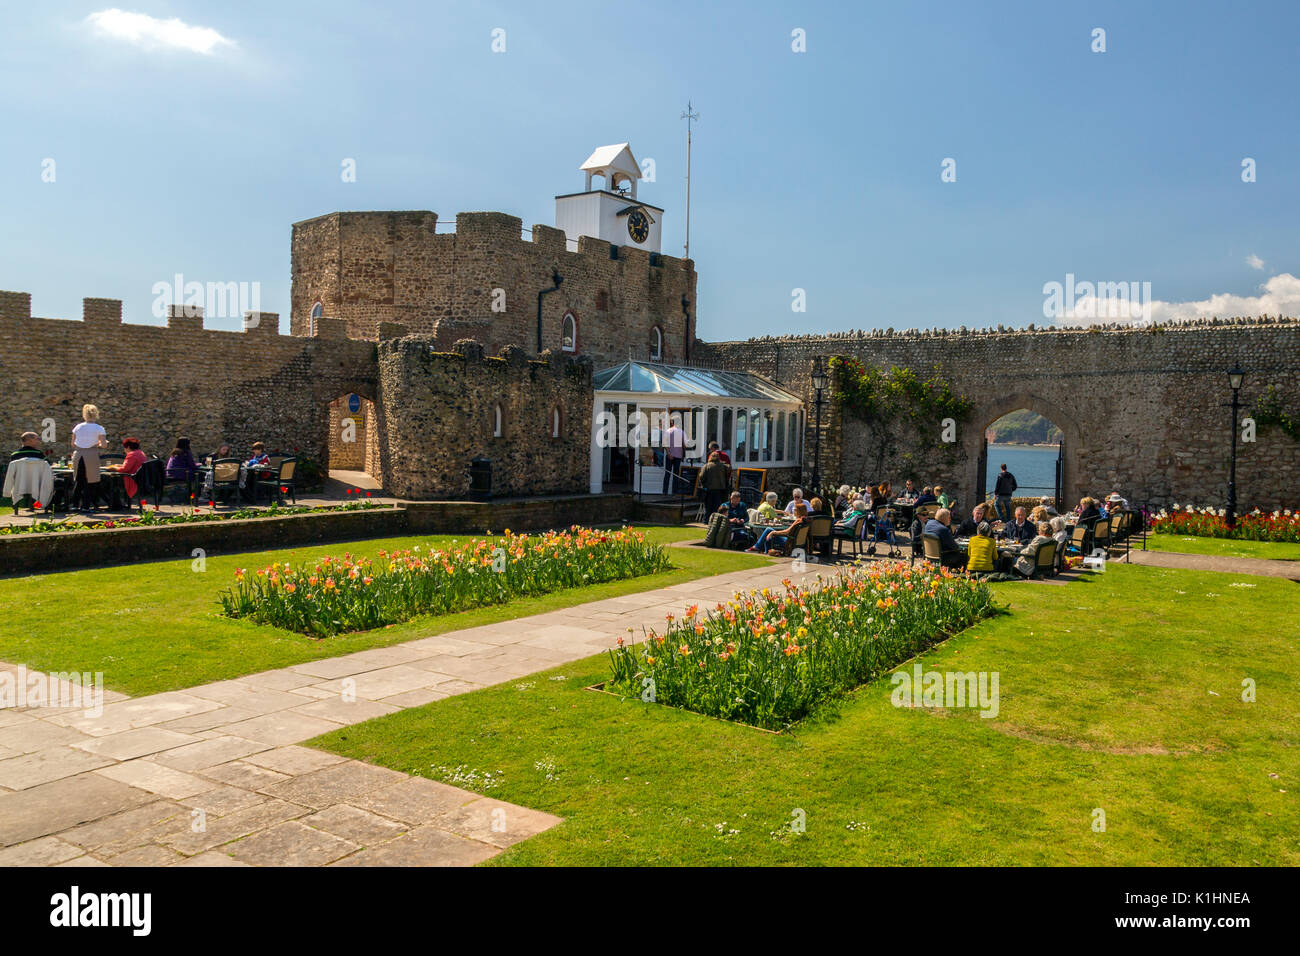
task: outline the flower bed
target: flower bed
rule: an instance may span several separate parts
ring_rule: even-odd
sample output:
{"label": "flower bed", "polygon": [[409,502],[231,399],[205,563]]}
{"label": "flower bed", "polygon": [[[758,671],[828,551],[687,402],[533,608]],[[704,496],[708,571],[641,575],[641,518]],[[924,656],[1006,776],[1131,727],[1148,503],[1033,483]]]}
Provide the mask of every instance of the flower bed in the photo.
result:
{"label": "flower bed", "polygon": [[267,508],[245,508],[219,512],[213,506],[209,511],[198,507],[174,514],[161,514],[155,506],[138,514],[92,522],[64,521],[35,521],[30,525],[11,525],[0,527],[0,536],[31,534],[46,534],[107,529],[121,529],[236,520],[282,517],[288,515],[353,511],[380,508],[392,508],[392,505],[363,501],[354,501],[342,505],[324,506],[282,506],[274,502]]}
{"label": "flower bed", "polygon": [[1228,527],[1223,509],[1185,507],[1181,510],[1176,503],[1169,512],[1163,509],[1154,516],[1152,533],[1269,542],[1300,542],[1300,513],[1289,510],[1268,513],[1257,510],[1237,517],[1235,526]]}
{"label": "flower bed", "polygon": [[323,558],[312,567],[294,567],[277,563],[252,573],[238,569],[235,584],[220,595],[225,614],[320,637],[400,623],[425,614],[445,614],[549,592],[661,572],[671,567],[666,550],[635,530],[601,531],[574,526],[567,532],[550,532],[539,535],[514,535],[508,530],[499,538],[472,539],[448,550],[415,548],[396,552],[380,551],[378,564],[367,558]]}
{"label": "flower bed", "polygon": [[874,678],[948,636],[995,612],[991,592],[985,583],[945,569],[885,562],[850,568],[809,589],[785,583],[784,594],[751,590],[701,616],[694,606],[678,621],[669,616],[667,630],[631,647],[623,643],[611,653],[613,675],[606,689],[713,716],[769,729],[784,728],[808,715],[819,703]]}

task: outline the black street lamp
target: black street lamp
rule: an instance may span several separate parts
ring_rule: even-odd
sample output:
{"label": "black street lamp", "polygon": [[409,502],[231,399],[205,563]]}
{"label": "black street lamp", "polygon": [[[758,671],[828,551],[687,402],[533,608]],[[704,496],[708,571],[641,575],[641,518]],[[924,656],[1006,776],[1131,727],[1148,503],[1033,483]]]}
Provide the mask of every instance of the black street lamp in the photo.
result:
{"label": "black street lamp", "polygon": [[1231,411],[1231,448],[1230,469],[1225,520],[1229,528],[1235,527],[1237,502],[1235,477],[1237,454],[1237,435],[1239,406],[1239,393],[1244,380],[1244,373],[1237,362],[1228,373],[1229,386],[1232,392]]}
{"label": "black street lamp", "polygon": [[819,495],[819,459],[821,428],[821,410],[823,402],[823,392],[827,388],[829,379],[820,359],[815,363],[811,378],[811,383],[815,391],[815,404],[816,415],[814,455],[811,484],[811,495]]}

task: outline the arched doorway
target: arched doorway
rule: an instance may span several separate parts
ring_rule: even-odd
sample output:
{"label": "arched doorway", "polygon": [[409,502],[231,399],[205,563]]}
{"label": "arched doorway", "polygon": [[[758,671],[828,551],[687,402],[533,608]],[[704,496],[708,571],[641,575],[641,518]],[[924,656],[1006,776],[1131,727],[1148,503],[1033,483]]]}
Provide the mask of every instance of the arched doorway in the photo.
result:
{"label": "arched doorway", "polygon": [[381,483],[381,468],[379,450],[379,430],[373,401],[356,393],[349,393],[338,397],[329,403],[329,429],[326,467],[330,477],[352,487],[379,488]]}
{"label": "arched doorway", "polygon": [[970,466],[969,485],[976,490],[975,500],[986,500],[993,497],[996,478],[1003,463],[1017,479],[1017,497],[1047,497],[1055,499],[1058,507],[1070,507],[1079,497],[1077,465],[1082,436],[1073,418],[1051,403],[1031,394],[1023,393],[1006,397],[977,409],[972,420],[978,427],[969,431],[966,450]]}

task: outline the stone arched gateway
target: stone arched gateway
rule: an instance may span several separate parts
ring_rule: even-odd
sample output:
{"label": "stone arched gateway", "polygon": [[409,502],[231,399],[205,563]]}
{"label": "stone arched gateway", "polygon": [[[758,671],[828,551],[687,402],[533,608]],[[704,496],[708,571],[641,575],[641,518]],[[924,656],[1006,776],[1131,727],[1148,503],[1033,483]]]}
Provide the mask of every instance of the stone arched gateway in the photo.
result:
{"label": "stone arched gateway", "polygon": [[[739,342],[697,343],[692,355],[700,365],[754,371],[801,395],[812,409],[811,369],[835,355],[850,356],[877,368],[905,367],[923,376],[939,376],[974,404],[973,415],[962,425],[959,450],[947,450],[921,479],[955,481],[956,497],[966,504],[976,493],[978,453],[984,425],[1021,406],[1045,415],[1065,431],[1068,451],[1064,495],[1072,504],[1080,495],[1119,492],[1138,506],[1161,507],[1175,502],[1224,506],[1230,446],[1227,370],[1237,362],[1248,372],[1240,397],[1244,415],[1270,386],[1294,416],[1300,411],[1300,319],[1259,318],[1204,321],[1146,328],[1035,329],[994,331],[868,332],[762,338]],[[1238,445],[1237,486],[1240,510],[1297,507],[1300,443],[1275,426],[1260,428],[1257,443]],[[833,399],[823,407],[820,471],[827,481],[839,481],[852,451],[852,427]],[[807,451],[817,447],[810,430],[803,447]],[[905,476],[896,470],[881,476],[896,481]],[[936,450],[914,447],[916,459]],[[812,465],[806,454],[804,476]]]}
{"label": "stone arched gateway", "polygon": [[[1084,433],[1079,423],[1059,405],[1031,392],[1018,392],[1008,396],[985,400],[977,405],[965,427],[960,431],[965,470],[961,480],[963,488],[977,489],[980,485],[979,467],[986,429],[1006,414],[1021,409],[1026,409],[1042,416],[1062,430],[1064,450],[1061,481],[1062,495],[1065,504],[1072,507],[1084,493],[1080,481],[1079,456],[1084,446]],[[992,486],[986,489],[988,497],[992,495]]]}

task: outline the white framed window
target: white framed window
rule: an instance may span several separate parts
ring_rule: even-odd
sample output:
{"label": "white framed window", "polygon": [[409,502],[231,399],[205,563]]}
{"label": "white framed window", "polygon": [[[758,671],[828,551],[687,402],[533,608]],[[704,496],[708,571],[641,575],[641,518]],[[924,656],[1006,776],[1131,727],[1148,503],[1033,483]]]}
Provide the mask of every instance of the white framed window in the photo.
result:
{"label": "white framed window", "polygon": [[323,305],[321,301],[316,301],[310,310],[308,332],[308,336],[316,336],[319,325],[319,320],[323,315]]}
{"label": "white framed window", "polygon": [[558,440],[561,436],[561,429],[562,425],[561,416],[561,411],[559,407],[555,406],[552,411],[551,420],[551,437]]}
{"label": "white framed window", "polygon": [[498,404],[494,407],[493,430],[493,437],[498,438],[503,437],[503,415],[501,406]]}
{"label": "white framed window", "polygon": [[651,328],[650,343],[650,356],[651,360],[658,361],[662,359],[663,355],[663,336],[662,329],[657,325]]}
{"label": "white framed window", "polygon": [[576,315],[571,311],[565,311],[562,321],[561,348],[563,352],[576,352],[578,340],[578,324]]}

